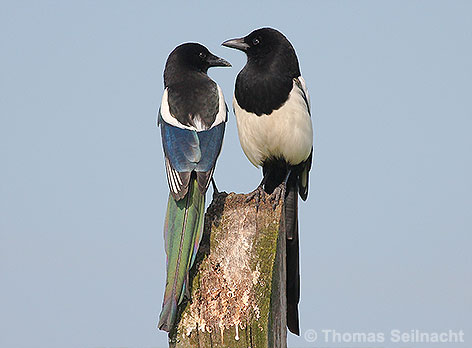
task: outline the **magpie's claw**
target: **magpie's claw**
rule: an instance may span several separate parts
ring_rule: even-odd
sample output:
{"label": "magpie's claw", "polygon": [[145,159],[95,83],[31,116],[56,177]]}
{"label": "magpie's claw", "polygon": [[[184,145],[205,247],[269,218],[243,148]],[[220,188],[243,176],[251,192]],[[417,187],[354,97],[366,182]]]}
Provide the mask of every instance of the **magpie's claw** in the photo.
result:
{"label": "magpie's claw", "polygon": [[254,199],[255,201],[256,207],[258,210],[261,200],[264,204],[266,201],[266,194],[261,184],[255,190],[248,194],[247,198],[246,199],[246,203],[247,203]]}
{"label": "magpie's claw", "polygon": [[277,186],[269,197],[269,200],[272,204],[272,208],[275,210],[279,204],[281,199],[285,197],[286,190],[286,186],[285,183],[283,183],[278,186]]}

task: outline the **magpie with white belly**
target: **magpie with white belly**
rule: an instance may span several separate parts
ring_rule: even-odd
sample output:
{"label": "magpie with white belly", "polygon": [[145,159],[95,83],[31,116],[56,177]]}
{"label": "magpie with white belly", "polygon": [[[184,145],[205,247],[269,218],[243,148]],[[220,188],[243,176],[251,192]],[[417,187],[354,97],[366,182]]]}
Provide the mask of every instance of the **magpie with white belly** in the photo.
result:
{"label": "magpie with white belly", "polygon": [[283,219],[287,241],[287,327],[293,333],[299,335],[298,305],[300,296],[298,219],[298,195],[306,201],[308,193],[308,179],[312,161],[313,131],[310,113],[310,102],[305,82],[301,75],[298,61],[294,48],[283,34],[273,28],[260,28],[242,38],[227,40],[222,45],[244,51],[247,56],[247,63],[237,76],[233,104],[236,117],[240,142],[244,152],[252,164],[263,169],[263,180],[253,194],[258,199],[266,193],[277,202],[279,197],[284,194]]}
{"label": "magpie with white belly", "polygon": [[178,306],[189,293],[189,270],[194,262],[202,234],[206,191],[212,178],[218,156],[221,149],[227,116],[227,108],[221,89],[207,74],[208,68],[219,66],[232,66],[227,61],[210,53],[206,47],[196,43],[185,43],[175,48],[168,57],[164,72],[164,84],[165,88],[158,116],[158,123],[161,128],[161,132],[168,183],[170,189],[164,230],[165,246],[167,258],[167,274],[164,298],[158,326],[162,330],[169,332],[173,327],[177,318]]}

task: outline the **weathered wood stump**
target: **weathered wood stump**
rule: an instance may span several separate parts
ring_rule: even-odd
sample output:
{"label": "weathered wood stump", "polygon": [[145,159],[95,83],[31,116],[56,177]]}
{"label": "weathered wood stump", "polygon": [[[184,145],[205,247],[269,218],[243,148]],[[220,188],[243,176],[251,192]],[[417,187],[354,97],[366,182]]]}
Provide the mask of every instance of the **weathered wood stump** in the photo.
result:
{"label": "weathered wood stump", "polygon": [[195,264],[191,273],[191,301],[181,304],[179,324],[169,336],[169,346],[179,348],[216,348],[220,347],[243,348],[286,348],[286,313],[285,236],[280,235],[282,200],[275,210],[270,201],[260,202],[258,210],[254,201],[246,202],[247,195],[219,193],[214,198],[206,213],[204,233]]}

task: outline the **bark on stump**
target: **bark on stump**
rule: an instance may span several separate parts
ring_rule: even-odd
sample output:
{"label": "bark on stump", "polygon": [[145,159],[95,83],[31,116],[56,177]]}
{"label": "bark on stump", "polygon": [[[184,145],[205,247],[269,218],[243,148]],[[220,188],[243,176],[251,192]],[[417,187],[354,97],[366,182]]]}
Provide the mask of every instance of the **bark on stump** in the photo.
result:
{"label": "bark on stump", "polygon": [[258,210],[254,201],[246,202],[247,195],[219,193],[214,198],[206,213],[203,238],[199,250],[196,263],[191,272],[191,301],[181,304],[179,324],[169,335],[169,347],[182,348],[240,348],[286,348],[286,313],[285,236],[280,236],[279,229],[281,222],[282,200],[274,210],[267,197],[265,202],[261,201]]}

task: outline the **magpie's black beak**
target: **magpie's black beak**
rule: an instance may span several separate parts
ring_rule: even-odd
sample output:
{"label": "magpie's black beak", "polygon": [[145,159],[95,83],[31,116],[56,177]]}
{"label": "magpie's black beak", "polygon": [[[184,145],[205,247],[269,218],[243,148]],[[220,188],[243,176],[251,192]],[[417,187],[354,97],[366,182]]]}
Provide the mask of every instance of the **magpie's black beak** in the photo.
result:
{"label": "magpie's black beak", "polygon": [[231,67],[231,65],[229,62],[224,59],[214,55],[209,55],[207,59],[207,61],[210,67],[215,67],[219,66],[224,67]]}
{"label": "magpie's black beak", "polygon": [[222,45],[227,47],[236,49],[240,50],[244,52],[249,48],[249,45],[248,44],[244,42],[244,38],[239,38],[235,39],[231,39],[226,41],[222,43]]}

